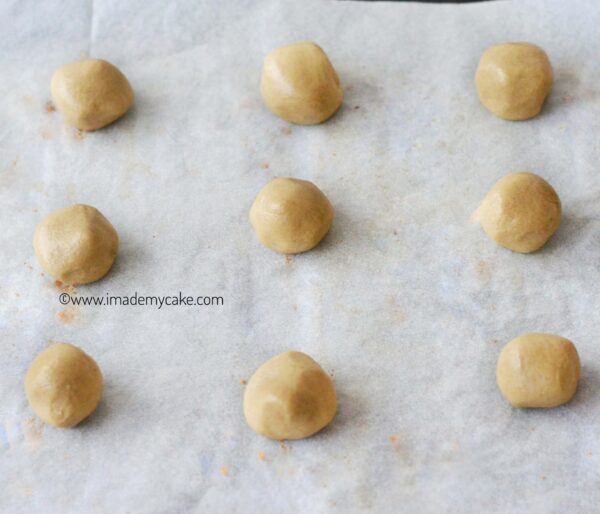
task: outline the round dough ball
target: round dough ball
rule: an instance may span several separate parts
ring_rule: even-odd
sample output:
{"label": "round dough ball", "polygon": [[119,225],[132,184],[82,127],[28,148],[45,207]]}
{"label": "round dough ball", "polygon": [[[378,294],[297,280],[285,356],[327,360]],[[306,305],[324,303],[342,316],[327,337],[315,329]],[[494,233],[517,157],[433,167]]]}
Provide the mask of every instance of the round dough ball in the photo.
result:
{"label": "round dough ball", "polygon": [[526,253],[534,252],[543,246],[559,227],[561,219],[561,203],[557,194],[550,184],[540,177],[532,173],[526,172],[510,173],[498,181],[487,194],[474,216],[481,224],[488,236],[497,243],[515,252]]}
{"label": "round dough ball", "polygon": [[101,398],[103,381],[101,372],[95,361],[88,355],[80,349],[72,345],[64,343],[56,343],[40,353],[31,364],[25,379],[25,391],[30,405],[35,412],[44,422],[54,426],[63,428],[75,426],[95,410]]}
{"label": "round dough ball", "polygon": [[327,197],[311,182],[292,178],[275,178],[262,189],[257,196],[250,210],[250,221],[260,241],[269,248],[280,253],[293,254],[308,251],[317,245],[324,237],[331,227],[334,217],[334,211]]}
{"label": "round dough ball", "polygon": [[319,46],[311,42],[301,42],[274,49],[264,60],[261,82],[261,93],[267,107],[276,115],[294,124],[318,124],[330,118],[342,104],[343,93],[338,76],[326,54]]}
{"label": "round dough ball", "polygon": [[555,407],[568,402],[575,394],[580,376],[580,363],[577,351],[572,342],[560,336],[543,333],[528,333],[514,339],[504,347],[499,356],[497,367],[497,383],[504,397],[515,407]]}
{"label": "round dough ball", "polygon": [[529,43],[507,43],[494,46],[486,50],[480,60],[475,79],[477,91],[481,102],[486,108],[500,118],[511,120],[524,120],[536,116],[540,111],[553,83],[553,70],[546,53],[536,45]]}
{"label": "round dough ball", "polygon": [[58,69],[54,74],[51,81],[51,91],[53,102],[57,109],[63,113],[66,123],[82,130],[91,131],[104,127],[124,115],[132,105],[134,97],[132,89],[127,79],[118,68],[106,61],[98,59],[86,59],[67,64]]}
{"label": "round dough ball", "polygon": [[260,366],[248,382],[244,397],[244,413],[249,426],[258,433],[277,440],[306,438],[318,432],[331,422],[336,412],[336,393],[332,380],[314,360],[304,353],[292,351],[284,353],[272,358]]}
{"label": "round dough ball", "polygon": [[42,220],[36,228],[34,239],[34,248],[36,256],[43,269],[54,278],[66,284],[85,284],[102,278],[110,269],[116,257],[119,243],[117,232],[106,218],[95,208],[88,205],[76,204],[55,211]]}

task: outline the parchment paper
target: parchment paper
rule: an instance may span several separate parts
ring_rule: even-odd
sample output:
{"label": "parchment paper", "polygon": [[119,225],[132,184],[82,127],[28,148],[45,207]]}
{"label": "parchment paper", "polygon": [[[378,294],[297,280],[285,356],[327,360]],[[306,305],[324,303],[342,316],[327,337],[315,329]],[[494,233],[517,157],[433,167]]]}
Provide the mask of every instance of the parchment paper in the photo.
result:
{"label": "parchment paper", "polygon": [[[4,513],[240,513],[441,513],[596,512],[600,501],[600,378],[599,246],[600,8],[596,1],[526,0],[464,5],[312,1],[163,2],[107,0],[5,0],[0,7],[0,264],[0,511]],[[31,243],[35,225],[47,212],[77,202],[93,204],[109,218],[120,234],[121,248],[115,267],[104,280],[72,291],[73,296],[132,295],[222,295],[226,304],[219,307],[63,307],[58,300],[59,290],[37,265]],[[268,358],[289,348],[307,352],[333,374],[339,396],[339,413],[330,427],[309,440],[280,444],[254,434],[242,416],[243,382]],[[262,59],[273,48],[300,39],[321,43],[337,69],[345,90],[344,106],[334,118],[320,126],[292,126],[273,116],[262,104],[258,88]],[[495,361],[503,344],[526,331],[556,332],[575,341],[584,367],[579,392],[571,404],[554,410],[515,410],[504,401],[495,384]],[[530,170],[550,180],[563,200],[564,223],[546,248],[533,255],[517,255],[495,245],[468,219],[490,186],[505,173]],[[97,360],[105,376],[105,393],[99,410],[77,429],[61,430],[41,425],[27,405],[22,385],[26,369],[36,354],[56,340],[79,345]],[[533,41],[547,50],[556,72],[555,86],[541,117],[515,124],[497,119],[480,106],[473,87],[474,69],[483,50],[494,43],[518,40]],[[330,198],[337,215],[331,234],[314,252],[286,258],[259,245],[246,217],[255,194],[274,176],[291,176],[313,180]],[[121,68],[136,90],[136,108],[116,124],[95,133],[78,134],[48,105],[50,76],[59,65],[86,56],[106,58]]]}

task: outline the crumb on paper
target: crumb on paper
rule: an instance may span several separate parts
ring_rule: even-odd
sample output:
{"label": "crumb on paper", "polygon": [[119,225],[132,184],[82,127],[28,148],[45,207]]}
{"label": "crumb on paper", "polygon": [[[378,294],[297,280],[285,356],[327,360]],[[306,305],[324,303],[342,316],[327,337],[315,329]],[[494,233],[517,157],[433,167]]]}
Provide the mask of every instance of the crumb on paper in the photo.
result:
{"label": "crumb on paper", "polygon": [[228,467],[224,466],[223,465],[220,469],[221,475],[225,477],[228,477],[230,472]]}
{"label": "crumb on paper", "polygon": [[282,127],[281,130],[282,135],[287,136],[288,136],[292,134],[292,129],[288,127]]}
{"label": "crumb on paper", "polygon": [[240,379],[239,382],[241,385],[245,385],[247,384],[247,380],[245,379]]}
{"label": "crumb on paper", "polygon": [[30,418],[25,421],[23,428],[24,438],[27,446],[30,451],[34,451],[38,449],[42,441],[42,430],[43,428],[41,422],[35,418]]}
{"label": "crumb on paper", "polygon": [[259,166],[263,169],[269,169],[270,165],[269,162],[264,162]]}
{"label": "crumb on paper", "polygon": [[75,318],[75,312],[72,310],[62,310],[57,313],[57,315],[58,319],[64,323],[68,324],[72,322]]}
{"label": "crumb on paper", "polygon": [[354,108],[354,110],[356,110],[360,109],[360,105],[355,105]]}
{"label": "crumb on paper", "polygon": [[288,265],[292,265],[294,261],[294,256],[292,255],[285,255],[285,264]]}
{"label": "crumb on paper", "polygon": [[62,289],[63,283],[59,280],[55,280],[54,283],[55,287],[59,289]]}
{"label": "crumb on paper", "polygon": [[391,446],[396,446],[398,443],[399,438],[398,437],[398,436],[394,434],[389,436],[389,442],[393,445]]}
{"label": "crumb on paper", "polygon": [[56,111],[56,107],[54,106],[53,102],[49,100],[45,104],[45,111],[48,113],[52,113]]}
{"label": "crumb on paper", "polygon": [[475,268],[478,278],[484,281],[488,281],[491,277],[490,269],[488,264],[485,260],[482,260],[478,261]]}
{"label": "crumb on paper", "polygon": [[287,445],[285,440],[280,440],[279,443],[280,449],[284,452],[289,452],[291,449],[291,447]]}
{"label": "crumb on paper", "polygon": [[80,129],[74,128],[76,129],[73,129],[71,133],[72,133],[74,139],[78,141],[82,141],[85,137],[85,132]]}
{"label": "crumb on paper", "polygon": [[266,453],[262,451],[259,451],[257,454],[258,459],[261,461],[265,461],[266,459]]}

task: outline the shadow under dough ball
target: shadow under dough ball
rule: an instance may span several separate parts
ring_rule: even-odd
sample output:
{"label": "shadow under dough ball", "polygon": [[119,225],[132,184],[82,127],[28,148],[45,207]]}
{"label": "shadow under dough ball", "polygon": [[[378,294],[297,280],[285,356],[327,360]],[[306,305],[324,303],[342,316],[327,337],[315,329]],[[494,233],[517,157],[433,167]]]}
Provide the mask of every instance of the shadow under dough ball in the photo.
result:
{"label": "shadow under dough ball", "polygon": [[58,69],[54,74],[51,81],[51,92],[54,105],[63,115],[67,124],[86,131],[91,131],[104,127],[124,115],[130,108],[133,103],[134,97],[133,91],[125,75],[117,68],[109,62],[98,59],[87,59],[67,64]]}
{"label": "shadow under dough ball", "polygon": [[248,382],[244,396],[244,413],[249,426],[259,434],[277,440],[306,438],[321,430],[330,423],[336,413],[337,404],[335,388],[329,375],[310,357],[304,353],[292,351],[284,353],[272,358],[259,367]]}
{"label": "shadow under dough ball", "polygon": [[555,407],[568,402],[575,394],[580,376],[580,360],[573,342],[557,335],[542,333],[529,333],[520,336],[508,343],[500,353],[497,366],[497,383],[503,395],[514,407]]}
{"label": "shadow under dough ball", "polygon": [[494,46],[486,50],[480,60],[475,76],[476,87],[480,101],[486,108],[498,117],[508,120],[524,120],[536,116],[540,111],[553,83],[553,70],[546,53],[536,45],[528,43],[507,43]]}
{"label": "shadow under dough ball", "polygon": [[26,375],[25,382],[25,389],[27,398],[32,409],[45,423],[62,428],[73,427],[91,414],[96,408],[101,398],[103,381],[101,372],[95,361],[88,355],[80,349],[67,343],[56,343],[40,353],[33,361]]}
{"label": "shadow under dough ball", "polygon": [[34,248],[36,256],[43,269],[54,278],[66,284],[85,284],[100,279],[110,270],[117,255],[119,241],[117,232],[107,219],[95,208],[88,205],[76,204],[54,211],[42,220],[36,228],[34,238]]}
{"label": "shadow under dough ball", "polygon": [[515,172],[507,175],[499,180],[489,191],[474,215],[474,220],[479,221],[487,235],[498,244],[516,252],[525,253],[533,252],[541,248],[558,229],[561,219],[561,203],[557,194],[550,184],[540,177],[532,173],[526,172]]}
{"label": "shadow under dough ball", "polygon": [[269,53],[264,61],[261,80],[261,94],[266,105],[276,115],[294,124],[319,124],[331,117],[341,105],[343,98],[343,93],[337,73],[323,50],[313,42],[301,42],[278,48]]}
{"label": "shadow under dough ball", "polygon": [[312,182],[291,178],[275,178],[262,189],[257,196],[250,210],[250,221],[260,241],[267,247],[275,251],[286,254],[294,254],[307,251],[315,247],[325,236],[331,227],[334,217],[334,211],[327,197]]}

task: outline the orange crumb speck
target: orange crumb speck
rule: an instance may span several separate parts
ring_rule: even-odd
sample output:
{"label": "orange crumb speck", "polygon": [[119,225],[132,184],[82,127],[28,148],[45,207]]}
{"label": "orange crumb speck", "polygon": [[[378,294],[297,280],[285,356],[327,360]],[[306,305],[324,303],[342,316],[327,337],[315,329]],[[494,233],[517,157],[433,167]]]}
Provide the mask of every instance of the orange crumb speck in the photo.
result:
{"label": "orange crumb speck", "polygon": [[247,380],[243,379],[241,379],[239,380],[240,384],[245,385],[247,384]]}
{"label": "orange crumb speck", "polygon": [[282,129],[281,127],[281,132],[284,136],[288,136],[292,134],[292,129],[288,127],[283,127]]}
{"label": "orange crumb speck", "polygon": [[292,255],[286,255],[285,258],[285,263],[286,265],[290,265],[293,264],[294,260],[294,256]]}
{"label": "orange crumb speck", "polygon": [[229,476],[229,471],[228,467],[224,466],[223,465],[220,469],[222,476],[227,477]]}
{"label": "orange crumb speck", "polygon": [[68,323],[72,321],[73,321],[74,317],[75,317],[73,312],[64,310],[59,312],[58,311],[57,316],[61,322]]}
{"label": "orange crumb speck", "polygon": [[266,460],[266,456],[265,452],[261,451],[260,450],[257,454],[257,456],[260,461],[264,461]]}
{"label": "orange crumb speck", "polygon": [[55,280],[54,284],[56,288],[61,289],[63,285],[63,283],[59,280]]}
{"label": "orange crumb speck", "polygon": [[389,437],[389,441],[392,445],[396,445],[398,442],[398,436],[396,435],[390,435]]}
{"label": "orange crumb speck", "polygon": [[264,169],[269,169],[270,165],[268,162],[264,162],[261,164],[261,168]]}
{"label": "orange crumb speck", "polygon": [[45,105],[45,108],[46,112],[51,113],[56,111],[56,109],[52,101],[47,101]]}

